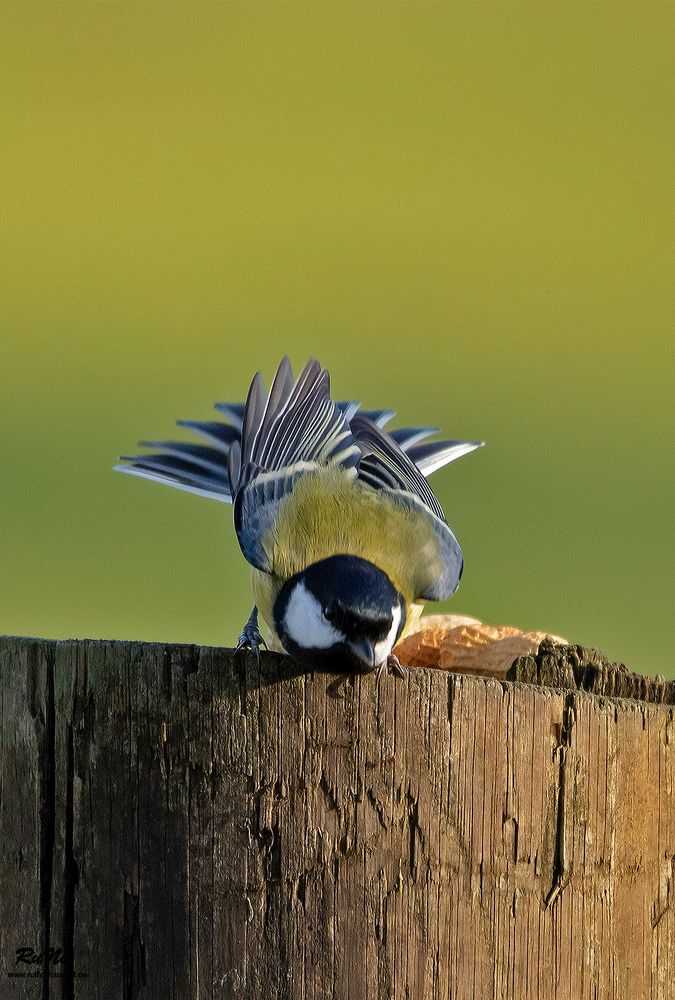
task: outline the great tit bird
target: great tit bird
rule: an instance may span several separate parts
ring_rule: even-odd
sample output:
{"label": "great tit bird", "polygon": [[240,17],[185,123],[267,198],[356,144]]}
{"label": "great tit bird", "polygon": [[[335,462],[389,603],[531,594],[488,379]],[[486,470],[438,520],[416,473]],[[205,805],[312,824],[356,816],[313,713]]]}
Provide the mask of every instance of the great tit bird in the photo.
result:
{"label": "great tit bird", "polygon": [[[417,427],[385,431],[393,410],[365,411],[356,402],[334,402],[330,396],[329,373],[312,358],[295,380],[288,358],[282,359],[269,392],[265,393],[260,371],[253,378],[245,404],[214,404],[228,422],[180,420],[176,423],[196,433],[206,444],[159,441],[138,442],[154,453],[122,458],[117,470],[233,504],[235,529],[243,555],[251,565],[255,605],[237,645],[258,651],[261,645],[285,651],[299,661],[332,668],[366,671],[392,664],[392,648],[417,622],[426,600],[444,600],[456,591],[463,569],[462,551],[425,476],[481,445],[479,441],[420,442],[437,432],[437,428]],[[270,632],[266,641],[258,628],[258,610]]]}

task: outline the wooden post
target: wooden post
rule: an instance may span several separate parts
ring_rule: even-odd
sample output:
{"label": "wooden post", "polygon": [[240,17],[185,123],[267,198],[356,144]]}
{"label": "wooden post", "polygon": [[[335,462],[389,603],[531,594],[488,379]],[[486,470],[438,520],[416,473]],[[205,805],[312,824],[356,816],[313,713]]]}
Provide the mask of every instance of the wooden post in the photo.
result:
{"label": "wooden post", "polygon": [[[571,651],[563,664],[550,650],[517,664],[512,673],[540,683],[565,681],[568,689],[411,669],[405,679],[302,674],[288,659],[272,654],[234,658],[230,650],[120,642],[2,639],[0,643],[1,731],[0,820],[0,996],[115,1000],[221,998],[332,1000],[538,999],[671,1000],[675,995],[675,727],[673,683],[630,682]],[[603,685],[648,697],[657,703],[603,696]]]}

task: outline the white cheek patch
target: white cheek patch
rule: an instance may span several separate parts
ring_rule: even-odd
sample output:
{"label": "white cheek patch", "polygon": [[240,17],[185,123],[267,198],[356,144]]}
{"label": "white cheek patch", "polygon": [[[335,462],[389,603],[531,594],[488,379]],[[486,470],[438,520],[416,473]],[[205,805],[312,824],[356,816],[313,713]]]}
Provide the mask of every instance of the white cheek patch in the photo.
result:
{"label": "white cheek patch", "polygon": [[284,627],[288,635],[299,647],[307,649],[326,649],[345,640],[344,636],[325,619],[320,603],[307,589],[303,582],[299,582],[292,591],[284,614]]}
{"label": "white cheek patch", "polygon": [[392,608],[392,625],[386,637],[375,644],[374,650],[375,656],[375,664],[379,665],[385,662],[392,650],[397,634],[401,618],[401,608],[397,605]]}

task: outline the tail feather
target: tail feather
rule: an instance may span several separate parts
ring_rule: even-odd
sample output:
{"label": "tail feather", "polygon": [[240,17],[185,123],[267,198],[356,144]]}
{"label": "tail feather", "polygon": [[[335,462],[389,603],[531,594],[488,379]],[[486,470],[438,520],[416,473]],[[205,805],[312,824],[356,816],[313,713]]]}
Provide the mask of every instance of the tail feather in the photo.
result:
{"label": "tail feather", "polygon": [[485,442],[469,441],[450,441],[446,440],[415,445],[406,449],[409,456],[425,477],[427,477],[440,468],[449,463],[483,446]]}

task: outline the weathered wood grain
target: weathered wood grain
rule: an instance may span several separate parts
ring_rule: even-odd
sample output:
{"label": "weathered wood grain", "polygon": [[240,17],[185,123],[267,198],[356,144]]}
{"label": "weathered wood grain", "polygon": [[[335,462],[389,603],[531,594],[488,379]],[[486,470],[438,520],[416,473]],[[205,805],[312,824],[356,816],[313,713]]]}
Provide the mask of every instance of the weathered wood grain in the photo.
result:
{"label": "weathered wood grain", "polygon": [[[675,710],[662,683],[655,704],[586,693],[583,655],[570,690],[412,669],[405,679],[301,674],[288,659],[274,655],[235,657],[227,650],[134,643],[1,639],[0,652],[0,996],[116,1000],[223,997],[303,1000],[548,999],[673,1000],[675,969]],[[34,947],[38,965],[16,964],[16,949]],[[524,667],[541,683],[548,667],[535,661]],[[63,949],[50,963],[46,948]]]}
{"label": "weathered wood grain", "polygon": [[661,676],[643,676],[632,672],[625,664],[612,662],[600,651],[578,645],[559,644],[544,638],[536,653],[518,657],[505,674],[506,679],[568,690],[580,690],[608,697],[630,699],[659,704],[675,705],[675,680],[668,680]]}

